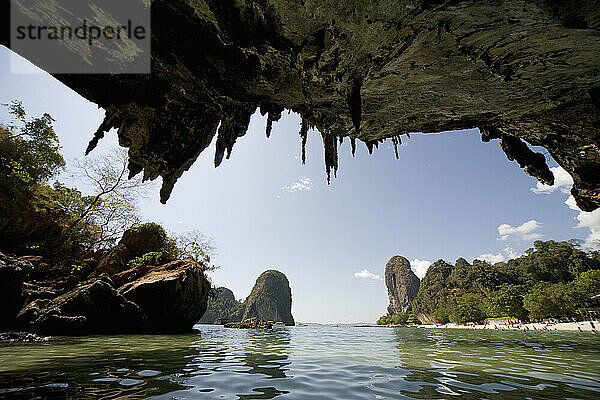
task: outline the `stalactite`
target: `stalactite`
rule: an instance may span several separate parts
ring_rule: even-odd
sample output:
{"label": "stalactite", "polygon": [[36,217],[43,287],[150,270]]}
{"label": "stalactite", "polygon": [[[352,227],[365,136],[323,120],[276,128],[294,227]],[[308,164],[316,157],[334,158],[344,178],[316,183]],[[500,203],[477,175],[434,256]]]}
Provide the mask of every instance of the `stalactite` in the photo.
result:
{"label": "stalactite", "polygon": [[398,146],[398,137],[394,136],[396,137],[392,137],[392,143],[394,148],[396,159],[399,159]]}
{"label": "stalactite", "polygon": [[269,138],[270,138],[270,136],[272,128],[272,122],[273,122],[270,118],[270,114],[268,118],[267,116],[266,131],[266,137]]}
{"label": "stalactite", "polygon": [[360,125],[362,117],[361,112],[362,107],[361,100],[361,94],[362,78],[354,76],[348,85],[346,91],[346,99],[355,130],[356,137],[360,135]]}
{"label": "stalactite", "polygon": [[[266,135],[267,138],[269,138],[271,134],[273,123],[279,120],[283,111],[283,109],[275,108],[269,108],[267,111]],[[262,109],[261,107],[261,111],[262,113]]]}
{"label": "stalactite", "polygon": [[330,184],[331,178],[331,172],[333,169],[334,177],[337,177],[338,162],[337,139],[335,135],[328,133],[322,133],[323,142],[324,150],[324,158],[328,184]]}
{"label": "stalactite", "polygon": [[365,143],[367,147],[369,154],[372,154],[373,152],[374,141],[369,141],[369,140],[365,142]]}
{"label": "stalactite", "polygon": [[256,107],[240,106],[232,108],[221,120],[221,124],[219,128],[216,144],[214,166],[218,167],[221,163],[226,150],[226,158],[229,159],[233,146],[238,138],[244,135],[247,131],[251,116]]}
{"label": "stalactite", "polygon": [[353,137],[350,139],[351,143],[351,148],[353,158],[355,156],[356,148],[356,138]]}
{"label": "stalactite", "polygon": [[302,142],[301,147],[301,154],[302,164],[305,164],[306,160],[306,151],[307,135],[309,127],[309,125],[308,121],[303,118],[301,124],[301,126],[299,134],[301,138]]}

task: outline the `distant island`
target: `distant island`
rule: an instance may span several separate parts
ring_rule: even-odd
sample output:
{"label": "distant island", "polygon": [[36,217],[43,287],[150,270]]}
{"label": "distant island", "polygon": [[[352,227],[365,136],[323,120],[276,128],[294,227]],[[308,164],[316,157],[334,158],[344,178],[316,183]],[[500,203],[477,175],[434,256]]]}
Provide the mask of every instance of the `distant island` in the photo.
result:
{"label": "distant island", "polygon": [[230,289],[223,287],[215,288],[215,296],[208,301],[208,308],[199,323],[206,324],[236,322],[252,318],[256,318],[267,321],[282,322],[286,325],[291,326],[295,325],[294,319],[291,312],[292,297],[288,279],[283,273],[275,270],[269,270],[262,273],[258,278],[250,294],[244,302],[237,301],[233,293]]}
{"label": "distant island", "polygon": [[600,311],[597,297],[600,292],[600,251],[585,252],[574,242],[536,241],[533,248],[528,249],[524,255],[508,261],[492,264],[475,258],[472,264],[460,257],[453,266],[441,259],[430,266],[421,282],[411,269],[409,260],[401,256],[393,256],[386,265],[385,278],[389,299],[388,313],[376,322],[381,325],[398,324],[412,324],[481,323],[487,319],[525,321],[553,319],[581,319],[598,318]]}

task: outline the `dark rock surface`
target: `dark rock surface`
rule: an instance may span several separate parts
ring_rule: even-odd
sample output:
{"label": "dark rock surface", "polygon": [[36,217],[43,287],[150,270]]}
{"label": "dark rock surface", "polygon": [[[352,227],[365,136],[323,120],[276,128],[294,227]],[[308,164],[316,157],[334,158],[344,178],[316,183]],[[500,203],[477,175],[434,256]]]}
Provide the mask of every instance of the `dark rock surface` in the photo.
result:
{"label": "dark rock surface", "polygon": [[0,254],[0,277],[4,290],[0,296],[4,296],[2,330],[17,328],[27,331],[53,335],[81,335],[189,331],[205,312],[210,285],[204,274],[204,267],[190,259],[179,260],[159,266],[146,266],[121,272],[116,275],[116,283],[106,273],[81,282],[72,274],[45,281],[30,280],[24,283],[25,271],[31,268],[31,264],[23,258],[12,258]]}
{"label": "dark rock surface", "polygon": [[227,323],[223,326],[226,328],[231,328],[252,329],[272,329],[272,323],[268,321],[265,321],[255,317],[251,318],[245,319],[240,322],[235,322]]}
{"label": "dark rock surface", "polygon": [[8,256],[0,253],[0,332],[9,329],[15,326],[15,320],[24,302],[23,289],[23,284],[26,277],[33,267],[30,263],[19,258]]}
{"label": "dark rock surface", "polygon": [[[338,141],[349,137],[353,148],[357,139],[363,141],[371,152],[384,139],[391,139],[395,147],[408,132],[435,132],[478,127],[484,141],[498,139],[509,160],[516,160],[527,172],[546,184],[554,181],[542,154],[531,152],[526,143],[542,146],[574,177],[573,194],[580,208],[588,212],[600,207],[600,49],[600,7],[597,0],[560,2],[545,0],[460,0],[456,1],[392,0],[358,2],[266,0],[262,1],[156,0],[152,4],[152,75],[57,75],[58,79],[107,111],[105,118],[89,146],[91,150],[109,129],[117,127],[120,144],[129,148],[131,175],[142,172],[147,179],[163,178],[161,201],[166,202],[177,179],[186,171],[217,134],[215,165],[230,155],[237,138],[245,134],[250,116],[258,106],[267,117],[267,136],[285,108],[300,113],[303,120],[301,131],[303,145],[309,128],[314,125],[322,134],[327,175],[338,168]],[[61,14],[57,5],[40,2],[29,15]]]}
{"label": "dark rock surface", "polygon": [[220,287],[216,289],[216,297],[209,299],[207,309],[199,322],[203,324],[213,324],[216,319],[223,319],[227,322],[240,322],[244,312],[244,304],[236,300],[232,291],[225,287]]}
{"label": "dark rock surface", "polygon": [[138,306],[121,295],[112,287],[112,283],[108,277],[104,276],[81,283],[72,290],[53,299],[39,299],[30,303],[20,311],[17,319],[20,326],[25,330],[53,335],[79,335],[148,332],[148,320]]}
{"label": "dark rock surface", "polygon": [[109,251],[99,262],[94,273],[95,276],[105,273],[112,277],[116,274],[125,270],[128,262],[149,252],[156,252],[163,249],[167,239],[164,230],[155,224],[144,224],[137,227],[131,228],[125,231],[118,244]]}
{"label": "dark rock surface", "polygon": [[245,309],[242,320],[254,317],[265,320],[277,322],[280,321],[287,325],[295,325],[294,319],[291,313],[292,297],[291,290],[287,277],[281,272],[274,270],[267,270],[259,276],[250,294],[245,301]]}
{"label": "dark rock surface", "polygon": [[210,285],[204,274],[204,269],[201,265],[190,259],[174,261],[164,265],[152,268],[149,272],[135,280],[124,285],[118,290],[124,297],[138,305],[147,316],[152,330],[159,332],[167,332],[188,331],[198,322],[206,310]]}
{"label": "dark rock surface", "polygon": [[385,270],[385,281],[388,292],[389,301],[388,314],[395,314],[410,311],[413,299],[416,297],[419,290],[420,282],[419,278],[415,275],[411,268],[409,260],[401,256],[394,256],[387,262]]}

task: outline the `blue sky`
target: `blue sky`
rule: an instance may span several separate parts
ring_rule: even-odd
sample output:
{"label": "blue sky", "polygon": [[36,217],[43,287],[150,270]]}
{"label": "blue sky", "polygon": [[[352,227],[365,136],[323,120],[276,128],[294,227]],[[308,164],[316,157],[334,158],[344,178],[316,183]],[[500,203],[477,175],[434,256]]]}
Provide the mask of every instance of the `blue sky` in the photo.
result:
{"label": "blue sky", "polygon": [[[387,294],[382,277],[387,260],[397,254],[407,257],[421,276],[429,263],[441,258],[453,263],[459,256],[471,260],[480,256],[495,261],[523,252],[536,239],[600,238],[600,213],[580,213],[569,198],[570,179],[561,169],[556,168],[558,178],[555,187],[540,187],[513,162],[508,161],[496,142],[482,143],[476,129],[437,134],[413,134],[410,139],[403,138],[399,161],[395,159],[391,143],[385,142],[371,156],[359,142],[356,157],[352,158],[348,141],[341,146],[338,176],[328,187],[324,168],[321,136],[316,130],[309,132],[306,166],[300,163],[299,116],[286,113],[274,126],[270,140],[264,136],[265,120],[258,114],[254,114],[247,134],[238,140],[230,159],[213,168],[214,146],[209,147],[177,184],[167,205],[158,203],[158,186],[139,204],[145,219],[158,222],[175,233],[197,229],[213,238],[219,250],[214,262],[222,267],[211,275],[215,284],[229,287],[242,300],[248,295],[257,276],[266,269],[275,268],[285,273],[290,280],[293,296],[293,313],[297,321],[324,322],[372,322],[386,312]],[[31,116],[49,112],[56,120],[55,129],[60,137],[66,159],[81,158],[91,136],[101,122],[104,112],[47,74],[11,74],[9,63],[9,51],[0,46],[0,103],[21,99]],[[94,152],[102,152],[117,145],[116,132],[110,132]],[[0,119],[6,120],[6,110],[1,110]]]}

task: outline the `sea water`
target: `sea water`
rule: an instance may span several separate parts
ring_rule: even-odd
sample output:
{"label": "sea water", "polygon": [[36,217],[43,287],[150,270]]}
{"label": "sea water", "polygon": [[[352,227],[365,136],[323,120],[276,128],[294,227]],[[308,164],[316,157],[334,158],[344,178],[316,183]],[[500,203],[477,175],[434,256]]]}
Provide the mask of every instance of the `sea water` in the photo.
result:
{"label": "sea water", "polygon": [[600,399],[600,335],[576,332],[500,331],[489,330],[359,327],[310,324],[269,330],[239,330],[210,325],[197,325],[193,333],[178,335],[141,335],[66,337],[53,337],[46,343],[0,344],[0,398],[139,399],[143,398],[174,399],[431,399],[464,397],[470,399],[562,399],[567,398]]}

